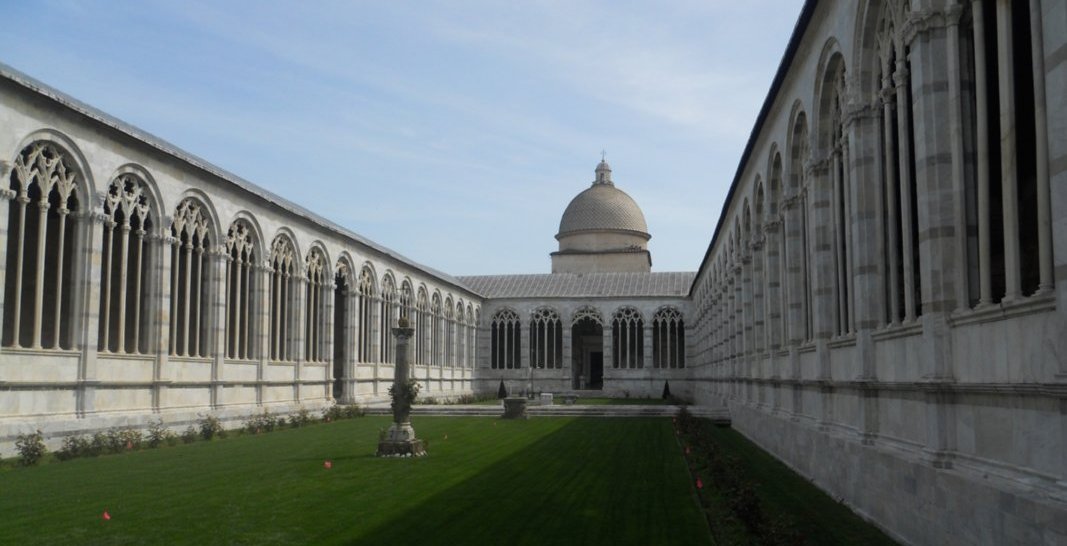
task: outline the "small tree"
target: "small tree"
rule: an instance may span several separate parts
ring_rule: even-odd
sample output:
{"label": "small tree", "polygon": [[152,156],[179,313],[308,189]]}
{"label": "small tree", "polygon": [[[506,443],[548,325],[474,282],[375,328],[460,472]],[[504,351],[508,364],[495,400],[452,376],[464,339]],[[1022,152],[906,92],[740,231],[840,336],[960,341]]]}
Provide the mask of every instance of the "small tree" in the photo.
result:
{"label": "small tree", "polygon": [[499,386],[497,395],[498,399],[502,399],[507,398],[508,392],[503,380],[501,380]]}
{"label": "small tree", "polygon": [[669,387],[669,383],[670,382],[666,381],[665,382],[662,393],[662,399],[666,400],[672,397],[671,396],[671,395]]}
{"label": "small tree", "polygon": [[47,449],[43,441],[43,434],[39,429],[33,433],[23,434],[19,434],[16,439],[16,449],[19,454],[19,461],[22,466],[34,466],[42,459],[47,452]]}

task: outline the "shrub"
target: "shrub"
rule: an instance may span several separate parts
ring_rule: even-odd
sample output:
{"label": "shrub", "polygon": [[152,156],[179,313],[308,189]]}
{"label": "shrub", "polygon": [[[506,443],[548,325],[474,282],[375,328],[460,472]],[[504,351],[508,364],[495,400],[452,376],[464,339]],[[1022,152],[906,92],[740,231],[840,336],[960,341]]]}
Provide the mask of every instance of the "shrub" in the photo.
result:
{"label": "shrub", "polygon": [[662,399],[666,400],[671,398],[671,393],[669,387],[669,382],[665,381],[661,397]]}
{"label": "shrub", "polygon": [[312,423],[313,419],[309,411],[305,407],[301,407],[298,411],[290,416],[290,423],[293,428],[298,428]]}
{"label": "shrub", "polygon": [[69,436],[63,439],[62,447],[56,452],[56,456],[60,461],[64,461],[80,457],[85,457],[94,455],[91,441],[88,437],[82,436]]}
{"label": "shrub", "polygon": [[325,408],[322,411],[322,420],[326,422],[330,422],[342,419],[344,418],[344,409],[339,405],[335,404]]}
{"label": "shrub", "polygon": [[135,450],[140,449],[143,441],[143,435],[139,430],[128,428],[117,431],[120,444],[119,451],[124,450]]}
{"label": "shrub", "polygon": [[420,403],[424,405],[438,405],[439,403],[438,399],[434,397],[425,397],[421,399]]}
{"label": "shrub", "polygon": [[150,421],[148,428],[148,434],[147,443],[149,447],[154,448],[158,447],[168,440],[168,435],[172,435],[168,428],[164,425],[163,420],[160,418],[155,421]]}
{"label": "shrub", "polygon": [[24,466],[34,466],[42,459],[47,452],[47,449],[43,441],[43,434],[39,429],[34,432],[27,434],[21,434],[17,436],[15,444],[19,455],[19,463]]}
{"label": "shrub", "polygon": [[103,431],[96,431],[92,437],[90,443],[88,455],[95,456],[108,452],[109,446],[108,435]]}
{"label": "shrub", "polygon": [[199,435],[196,428],[192,425],[189,425],[183,432],[181,435],[181,440],[185,443],[191,443],[196,441]]}
{"label": "shrub", "polygon": [[344,405],[336,404],[322,410],[322,417],[324,421],[334,421],[342,419],[349,419],[363,416],[362,408],[358,404]]}
{"label": "shrub", "polygon": [[225,438],[225,431],[222,426],[220,420],[214,415],[209,414],[205,415],[198,415],[199,418],[197,422],[200,436],[206,440],[211,440],[216,437],[221,438]]}
{"label": "shrub", "polygon": [[265,408],[262,413],[249,416],[244,422],[243,427],[247,432],[254,434],[273,431],[278,425],[278,418]]}
{"label": "shrub", "polygon": [[502,399],[507,398],[508,392],[503,380],[501,380],[499,386],[497,396],[498,399]]}

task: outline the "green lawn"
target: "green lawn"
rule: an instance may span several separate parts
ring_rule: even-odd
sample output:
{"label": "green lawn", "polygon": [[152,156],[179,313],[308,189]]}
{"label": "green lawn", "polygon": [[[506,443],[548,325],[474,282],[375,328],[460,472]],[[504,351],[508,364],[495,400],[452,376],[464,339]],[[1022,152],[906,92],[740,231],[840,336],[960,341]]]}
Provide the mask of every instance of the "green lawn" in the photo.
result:
{"label": "green lawn", "polygon": [[897,543],[875,527],[865,522],[847,507],[814,486],[810,482],[794,472],[784,464],[731,428],[712,427],[712,436],[715,442],[738,458],[750,476],[758,476],[757,492],[770,511],[790,514],[797,528],[807,539],[809,544],[842,544],[889,545]]}
{"label": "green lawn", "polygon": [[[2,471],[0,481],[0,544],[313,544],[709,544],[707,523],[697,504],[669,419],[592,419],[548,418],[514,421],[480,418],[416,418],[418,434],[430,441],[428,458],[387,461],[374,457],[379,428],[389,424],[386,417],[369,417],[257,435]],[[113,519],[103,522],[101,515],[106,508]],[[333,469],[323,469],[325,459],[333,460]]]}

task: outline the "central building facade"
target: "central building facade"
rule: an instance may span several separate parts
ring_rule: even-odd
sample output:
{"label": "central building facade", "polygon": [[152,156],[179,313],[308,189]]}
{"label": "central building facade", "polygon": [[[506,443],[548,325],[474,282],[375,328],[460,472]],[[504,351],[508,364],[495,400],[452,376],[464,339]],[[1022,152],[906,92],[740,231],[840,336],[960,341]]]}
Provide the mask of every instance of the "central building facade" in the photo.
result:
{"label": "central building facade", "polygon": [[634,199],[614,185],[611,167],[603,160],[596,166],[593,184],[573,198],[563,213],[558,234],[559,250],[551,254],[552,274],[464,276],[458,280],[484,297],[483,315],[488,320],[480,332],[479,351],[483,356],[475,390],[492,390],[502,381],[511,393],[523,392],[588,390],[619,397],[653,397],[662,395],[669,381],[672,394],[685,395],[685,317],[689,310],[686,296],[696,273],[651,271],[651,255],[646,245],[651,237],[642,211]]}

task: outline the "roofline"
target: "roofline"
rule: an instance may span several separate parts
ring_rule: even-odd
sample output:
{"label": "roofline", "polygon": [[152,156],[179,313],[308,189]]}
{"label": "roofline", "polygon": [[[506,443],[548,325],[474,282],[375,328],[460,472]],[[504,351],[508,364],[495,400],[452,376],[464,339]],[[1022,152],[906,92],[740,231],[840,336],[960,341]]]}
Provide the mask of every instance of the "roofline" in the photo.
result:
{"label": "roofline", "polygon": [[89,105],[30,76],[0,61],[0,79],[6,80],[36,95],[57,103],[61,106],[109,128],[157,151],[180,161],[194,169],[233,185],[265,201],[269,205],[274,205],[323,229],[349,239],[358,245],[383,257],[392,259],[476,297],[487,299],[449,275],[418,263],[387,247],[381,245],[310,211],[299,205],[207,161],[165,140]]}
{"label": "roofline", "polygon": [[717,224],[700,265],[689,289],[688,296],[692,296],[697,283],[711,257],[711,253],[717,241],[735,192],[740,184],[742,175],[769,114],[777,98],[783,82],[817,6],[819,0],[806,0],[792,33],[768,92],[742,154],[734,177],[723,204]]}
{"label": "roofline", "polygon": [[558,242],[562,236],[563,237],[574,235],[592,233],[618,233],[637,236],[645,239],[645,241],[649,241],[652,237],[649,233],[641,231],[628,229],[602,228],[584,228],[574,230],[558,232],[554,237]]}

